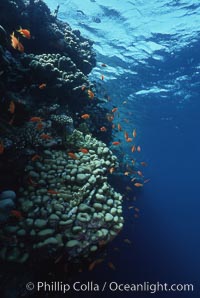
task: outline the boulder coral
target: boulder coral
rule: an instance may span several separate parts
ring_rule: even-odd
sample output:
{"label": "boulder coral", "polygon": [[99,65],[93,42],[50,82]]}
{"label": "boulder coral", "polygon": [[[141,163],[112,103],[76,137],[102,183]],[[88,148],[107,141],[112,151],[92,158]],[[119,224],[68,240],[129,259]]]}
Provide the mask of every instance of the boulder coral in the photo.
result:
{"label": "boulder coral", "polygon": [[88,149],[87,155],[77,150],[75,160],[71,157],[63,150],[44,150],[40,160],[32,161],[27,165],[25,170],[29,183],[20,188],[20,192],[16,208],[21,211],[22,217],[10,222],[7,226],[2,229],[0,238],[9,239],[9,244],[5,241],[1,245],[0,258],[7,261],[24,262],[36,252],[37,258],[50,258],[54,256],[57,251],[64,251],[67,255],[69,261],[80,257],[86,257],[91,253],[98,250],[101,245],[110,242],[119,232],[123,227],[122,204],[122,196],[113,189],[108,182],[107,175],[110,167],[118,167],[117,157],[112,154],[110,149],[102,142],[95,139],[89,135],[84,135],[80,132],[75,131],[74,134],[79,136],[79,147]]}

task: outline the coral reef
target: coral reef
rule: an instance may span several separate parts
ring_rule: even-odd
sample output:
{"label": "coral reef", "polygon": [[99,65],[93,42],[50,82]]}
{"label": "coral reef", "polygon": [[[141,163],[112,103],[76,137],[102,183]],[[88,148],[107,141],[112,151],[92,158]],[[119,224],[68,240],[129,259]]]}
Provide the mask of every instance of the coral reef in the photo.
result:
{"label": "coral reef", "polygon": [[20,262],[24,262],[37,251],[37,258],[48,258],[52,257],[60,250],[66,251],[68,256],[68,260],[82,256],[86,257],[92,252],[96,251],[103,243],[105,244],[112,240],[123,227],[122,206],[122,198],[120,194],[115,192],[109,184],[107,180],[107,173],[110,167],[118,167],[116,158],[103,142],[97,140],[88,135],[84,136],[81,132],[74,131],[71,138],[71,142],[80,141],[75,145],[88,150],[87,154],[80,152],[75,152],[73,158],[64,151],[54,150],[45,150],[39,160],[30,162],[25,168],[28,184],[21,188],[17,207],[22,213],[21,217],[16,219],[13,223],[12,217],[10,223],[2,229],[0,238],[12,239],[16,234],[15,241],[15,245],[11,240],[12,245],[4,241],[0,256],[3,260]]}
{"label": "coral reef", "polygon": [[[33,261],[37,259],[54,258],[55,254],[62,252],[67,253],[67,261],[88,256],[113,239],[123,227],[122,206],[122,196],[114,190],[108,182],[108,174],[110,169],[118,166],[117,159],[105,144],[110,141],[111,131],[111,124],[106,119],[107,109],[102,106],[95,93],[95,86],[90,83],[87,76],[96,63],[91,41],[81,36],[79,30],[72,30],[68,24],[57,20],[56,15],[52,15],[49,9],[43,1],[1,0],[0,7],[0,126],[1,131],[0,140],[1,151],[0,160],[0,222],[3,227],[0,232],[0,259],[4,261],[11,261],[23,263],[29,259]],[[24,46],[24,53],[12,48],[10,38],[12,31]],[[30,30],[31,38],[23,38],[18,31],[19,25]],[[80,116],[87,112],[90,118],[86,120]],[[100,127],[106,125],[106,132],[102,134]],[[5,189],[12,189],[16,192],[4,191]],[[105,143],[95,138],[104,139]]]}

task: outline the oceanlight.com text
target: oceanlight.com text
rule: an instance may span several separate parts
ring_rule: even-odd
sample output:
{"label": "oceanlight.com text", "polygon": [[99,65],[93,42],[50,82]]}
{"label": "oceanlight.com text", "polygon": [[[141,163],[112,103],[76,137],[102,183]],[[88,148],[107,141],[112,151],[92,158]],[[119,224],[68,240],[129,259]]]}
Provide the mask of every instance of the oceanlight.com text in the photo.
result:
{"label": "oceanlight.com text", "polygon": [[110,282],[97,283],[93,281],[89,281],[84,283],[79,281],[77,281],[71,284],[69,283],[65,283],[58,281],[49,282],[43,281],[39,281],[35,283],[31,282],[26,284],[26,288],[28,291],[45,292],[59,292],[63,293],[72,292],[102,292],[106,291],[115,292],[147,292],[153,294],[160,292],[194,292],[194,285],[187,283],[182,283],[172,284],[156,282],[156,283],[145,282],[141,283],[119,283],[114,281]]}

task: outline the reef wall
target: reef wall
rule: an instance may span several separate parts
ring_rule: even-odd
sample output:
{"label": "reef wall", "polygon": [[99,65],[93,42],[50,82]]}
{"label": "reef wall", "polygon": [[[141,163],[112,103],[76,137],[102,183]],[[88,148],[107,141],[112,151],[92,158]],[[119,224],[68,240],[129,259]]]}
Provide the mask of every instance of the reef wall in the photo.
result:
{"label": "reef wall", "polygon": [[[0,193],[0,258],[5,261],[23,262],[37,259],[54,258],[57,253],[64,251],[67,255],[68,261],[81,257],[86,257],[111,241],[123,227],[122,206],[122,196],[114,190],[108,182],[108,177],[110,169],[118,167],[117,159],[107,145],[93,136],[101,136],[100,127],[105,124],[107,110],[101,106],[101,100],[95,96],[95,89],[86,76],[92,69],[96,63],[91,41],[83,38],[78,30],[72,30],[69,25],[58,20],[42,1],[2,0],[0,6],[0,133]],[[24,50],[19,51],[11,46],[11,36],[12,32],[23,45]],[[23,38],[17,30],[21,27],[30,29],[31,38],[27,39]],[[109,140],[111,123],[106,123],[107,131],[103,136]]]}

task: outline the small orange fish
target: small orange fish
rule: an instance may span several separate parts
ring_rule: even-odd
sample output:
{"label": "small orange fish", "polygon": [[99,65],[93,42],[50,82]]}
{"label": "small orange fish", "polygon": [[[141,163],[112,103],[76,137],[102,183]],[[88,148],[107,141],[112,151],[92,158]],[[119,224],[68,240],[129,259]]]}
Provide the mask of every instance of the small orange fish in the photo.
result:
{"label": "small orange fish", "polygon": [[130,240],[126,238],[125,240],[124,238],[124,242],[130,245],[131,243],[131,241]]}
{"label": "small orange fish", "polygon": [[40,84],[38,88],[41,90],[45,89],[47,84],[45,83],[41,83],[43,84]]}
{"label": "small orange fish", "polygon": [[104,126],[103,125],[100,129],[100,131],[105,132],[107,131],[107,128]]}
{"label": "small orange fish", "polygon": [[41,134],[40,137],[41,139],[46,140],[52,139],[52,137],[50,135],[46,134]]}
{"label": "small orange fish", "polygon": [[90,99],[93,99],[94,98],[94,94],[89,88],[88,93],[88,95]]}
{"label": "small orange fish", "polygon": [[139,208],[134,207],[136,208],[133,209],[137,212],[140,212]]}
{"label": "small orange fish", "polygon": [[147,166],[147,163],[145,162],[141,162],[139,163],[143,166]]}
{"label": "small orange fish", "polygon": [[32,122],[41,122],[43,119],[39,117],[31,117],[29,121]]}
{"label": "small orange fish", "polygon": [[90,115],[88,114],[84,114],[80,117],[85,120],[85,119],[89,119],[90,117]]}
{"label": "small orange fish", "polygon": [[85,154],[87,154],[89,152],[88,149],[84,148],[80,148],[82,149],[79,149],[79,151]]}
{"label": "small orange fish", "polygon": [[139,146],[137,146],[137,151],[140,152],[141,152],[141,147]]}
{"label": "small orange fish", "polygon": [[15,49],[21,52],[24,52],[24,48],[23,45],[18,41],[20,40],[16,38],[14,34],[14,32],[10,35],[11,39],[11,46]]}
{"label": "small orange fish", "polygon": [[24,217],[22,217],[22,213],[20,211],[16,210],[11,210],[10,213],[11,215],[19,220],[20,220]]}
{"label": "small orange fish", "polygon": [[128,139],[128,134],[125,130],[124,132],[124,138],[127,139]]}
{"label": "small orange fish", "polygon": [[86,88],[86,86],[84,85],[82,85],[81,89],[83,92]]}
{"label": "small orange fish", "polygon": [[103,259],[98,259],[94,261],[89,265],[88,270],[91,271],[92,271],[97,264],[99,264],[105,260]]}
{"label": "small orange fish", "polygon": [[104,80],[105,77],[103,76],[105,75],[101,75],[101,80]]}
{"label": "small orange fish", "polygon": [[51,195],[58,194],[60,193],[54,190],[50,189],[46,192],[48,192],[48,194],[53,194]]}
{"label": "small orange fish", "polygon": [[149,178],[147,179],[142,183],[147,183],[152,179]]}
{"label": "small orange fish", "polygon": [[28,39],[32,38],[31,37],[30,31],[27,29],[22,29],[21,26],[19,30],[16,31],[18,32],[24,37]]}
{"label": "small orange fish", "polygon": [[24,51],[24,47],[21,42],[18,41],[18,47],[17,48],[19,52],[23,53]]}
{"label": "small orange fish", "polygon": [[131,149],[132,152],[135,152],[136,150],[136,146],[134,144]]}
{"label": "small orange fish", "polygon": [[143,187],[143,184],[141,183],[134,183],[134,186],[137,187]]}
{"label": "small orange fish", "polygon": [[137,173],[140,177],[144,177],[143,176],[142,172],[138,170]]}
{"label": "small orange fish", "polygon": [[102,239],[103,240],[99,240],[98,243],[98,245],[101,247],[105,246],[107,243],[106,241]]}
{"label": "small orange fish", "polygon": [[112,174],[115,170],[114,166],[113,168],[112,166],[109,170],[110,174]]}
{"label": "small orange fish", "polygon": [[78,159],[78,158],[75,153],[72,152],[68,152],[68,156],[72,158],[73,159]]}
{"label": "small orange fish", "polygon": [[108,267],[113,270],[116,270],[116,268],[112,262],[108,262]]}
{"label": "small orange fish", "polygon": [[37,131],[38,130],[41,130],[43,127],[43,123],[42,122],[38,122],[36,126]]}
{"label": "small orange fish", "polygon": [[11,45],[14,49],[18,49],[18,46],[19,40],[15,37],[14,32],[10,35],[11,39]]}
{"label": "small orange fish", "polygon": [[12,114],[14,114],[15,110],[15,105],[14,101],[11,101],[9,105],[9,107],[8,111]]}
{"label": "small orange fish", "polygon": [[106,67],[108,66],[104,63],[102,63],[101,65],[102,67]]}
{"label": "small orange fish", "polygon": [[107,114],[106,117],[109,122],[112,122],[114,118],[114,116],[110,114]]}
{"label": "small orange fish", "polygon": [[118,141],[114,141],[113,143],[112,141],[112,145],[116,146],[122,143]]}
{"label": "small orange fish", "polygon": [[133,137],[135,138],[137,134],[136,131],[136,129],[134,129],[133,132]]}
{"label": "small orange fish", "polygon": [[31,177],[29,175],[28,180],[28,184],[29,184],[35,187],[38,185],[37,183],[33,181]]}
{"label": "small orange fish", "polygon": [[122,131],[122,128],[120,124],[118,122],[118,131]]}
{"label": "small orange fish", "polygon": [[132,191],[132,187],[131,189],[128,185],[126,188],[127,191]]}
{"label": "small orange fish", "polygon": [[40,159],[40,156],[37,154],[36,154],[30,159],[33,161],[38,160],[36,159]]}
{"label": "small orange fish", "polygon": [[139,218],[139,215],[138,214],[134,214],[135,219],[136,218]]}
{"label": "small orange fish", "polygon": [[132,142],[132,138],[128,137],[126,140],[126,142]]}
{"label": "small orange fish", "polygon": [[4,150],[5,150],[4,145],[2,140],[0,143],[0,154],[3,154]]}
{"label": "small orange fish", "polygon": [[119,109],[116,107],[112,109],[112,113],[114,113]]}
{"label": "small orange fish", "polygon": [[133,182],[138,178],[135,177],[131,179],[131,182]]}

